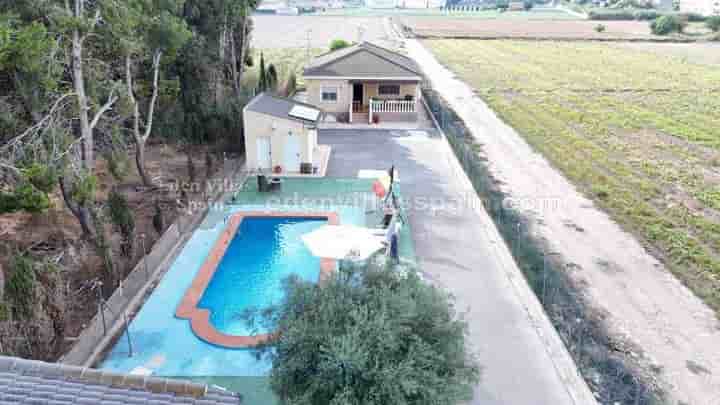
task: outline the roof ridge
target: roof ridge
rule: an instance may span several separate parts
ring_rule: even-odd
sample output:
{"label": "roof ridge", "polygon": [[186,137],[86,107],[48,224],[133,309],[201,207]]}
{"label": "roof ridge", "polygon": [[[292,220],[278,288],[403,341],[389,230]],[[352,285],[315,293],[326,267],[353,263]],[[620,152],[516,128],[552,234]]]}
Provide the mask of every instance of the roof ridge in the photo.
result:
{"label": "roof ridge", "polygon": [[[338,62],[354,55],[361,51],[365,51],[387,63],[391,64],[416,75],[423,76],[415,60],[400,53],[380,46],[367,41],[364,41],[359,43],[355,44],[348,48],[344,48],[321,55],[315,58],[326,58],[336,52],[346,51],[337,56],[318,64],[310,63],[305,67],[304,72],[307,75],[309,71],[318,70]],[[391,54],[402,59],[401,63],[382,53]]]}
{"label": "roof ridge", "polygon": [[[91,384],[119,388],[142,390],[154,393],[167,394],[173,394],[177,396],[187,396],[197,398],[202,398],[210,392],[208,385],[189,381],[140,375],[125,374],[84,367],[24,359],[15,357],[0,356],[0,372],[5,372],[40,377],[52,380],[69,380]],[[236,395],[228,391],[228,395]]]}
{"label": "roof ridge", "polygon": [[364,48],[376,56],[381,58],[404,69],[408,70],[419,75],[421,74],[415,67],[411,68],[403,65],[392,60],[383,55],[376,53],[377,49],[387,52],[391,53],[409,61],[414,65],[416,65],[415,61],[412,59],[395,51],[393,51],[383,47],[381,47],[372,43],[366,41],[362,44],[366,44],[375,49],[371,50],[366,48]]}

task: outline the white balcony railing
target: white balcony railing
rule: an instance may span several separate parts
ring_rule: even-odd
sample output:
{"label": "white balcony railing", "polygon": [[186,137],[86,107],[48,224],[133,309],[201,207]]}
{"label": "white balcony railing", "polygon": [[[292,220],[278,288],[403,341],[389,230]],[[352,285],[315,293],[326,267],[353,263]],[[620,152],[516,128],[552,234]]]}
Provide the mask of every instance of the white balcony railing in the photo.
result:
{"label": "white balcony railing", "polygon": [[416,104],[414,100],[376,100],[370,99],[370,111],[373,113],[411,113],[415,112]]}

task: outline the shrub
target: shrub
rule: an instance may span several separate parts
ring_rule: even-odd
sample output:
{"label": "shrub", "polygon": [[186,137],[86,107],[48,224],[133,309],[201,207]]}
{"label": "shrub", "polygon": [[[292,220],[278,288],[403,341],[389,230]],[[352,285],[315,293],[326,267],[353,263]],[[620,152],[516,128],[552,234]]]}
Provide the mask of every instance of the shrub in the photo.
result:
{"label": "shrub", "polygon": [[40,191],[41,191],[47,194],[52,192],[57,184],[58,180],[58,174],[54,167],[37,163],[36,162],[23,170],[23,174],[27,181]]}
{"label": "shrub", "polygon": [[7,300],[10,304],[12,313],[18,318],[23,319],[28,319],[32,318],[32,307],[34,295],[35,281],[34,262],[29,258],[22,255],[17,255],[13,261],[11,274],[4,288],[5,296]]}
{"label": "shrub", "polygon": [[336,39],[332,40],[329,47],[330,51],[334,51],[345,48],[351,46],[351,45],[348,41],[341,39]]}
{"label": "shrub", "polygon": [[331,277],[323,286],[303,281],[296,277],[288,279],[285,284],[286,297],[280,305],[247,317],[277,332],[267,346],[259,352],[272,359],[271,386],[284,403],[332,404],[454,404],[471,396],[473,387],[478,381],[479,369],[465,347],[466,324],[458,319],[447,294],[423,282],[413,272],[403,278],[391,269],[367,270],[342,269]]}
{"label": "shrub", "polygon": [[523,6],[524,10],[528,11],[532,9],[534,5],[533,0],[526,0],[523,2]]}
{"label": "shrub", "polygon": [[113,178],[118,181],[122,181],[127,175],[129,167],[128,158],[126,153],[120,151],[112,150],[105,153],[104,158],[108,165],[108,169]]}
{"label": "shrub", "polygon": [[662,15],[662,14],[655,10],[638,10],[633,13],[634,17],[635,20],[642,21],[651,21],[656,19]]}
{"label": "shrub", "polygon": [[597,33],[602,33],[606,31],[606,26],[602,24],[599,24],[595,26],[594,29]]}
{"label": "shrub", "polygon": [[108,196],[108,211],[111,221],[114,226],[120,233],[122,237],[122,241],[121,252],[127,257],[132,257],[135,226],[133,215],[126,198],[113,187]]}
{"label": "shrub", "polygon": [[720,32],[720,16],[711,16],[706,19],[705,24],[707,28],[714,32]]}
{"label": "shrub", "polygon": [[505,11],[509,9],[509,0],[497,0],[496,5],[498,10],[503,11]]}
{"label": "shrub", "polygon": [[682,32],[684,29],[687,23],[677,16],[671,15],[664,15],[651,22],[650,27],[653,34],[658,35],[667,35],[674,32]]}

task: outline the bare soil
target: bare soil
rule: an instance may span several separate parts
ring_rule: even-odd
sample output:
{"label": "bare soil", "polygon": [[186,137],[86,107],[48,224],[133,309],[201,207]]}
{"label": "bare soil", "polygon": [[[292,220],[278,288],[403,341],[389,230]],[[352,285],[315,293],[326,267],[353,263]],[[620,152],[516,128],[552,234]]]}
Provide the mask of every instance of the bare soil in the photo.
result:
{"label": "bare soil", "polygon": [[[649,28],[649,23],[645,21],[605,21],[571,20],[546,21],[538,20],[519,21],[498,19],[494,20],[482,20],[414,17],[401,17],[396,20],[415,35],[422,38],[461,38],[494,39],[546,39],[569,40],[598,40],[657,41],[674,41],[698,39],[702,37],[670,36],[660,36],[652,35]],[[594,28],[600,24],[605,25],[605,31],[601,33],[596,32]]]}
{"label": "bare soil", "polygon": [[[6,280],[11,268],[11,260],[15,252],[29,252],[35,259],[56,261],[64,268],[63,279],[67,283],[71,298],[65,313],[65,334],[61,350],[54,352],[36,352],[38,356],[46,360],[54,360],[64,353],[73,343],[73,337],[77,337],[97,311],[98,282],[104,265],[90,244],[82,239],[80,227],[74,217],[65,206],[60,194],[57,192],[51,196],[52,207],[45,212],[37,214],[19,212],[0,215],[0,269],[4,270]],[[104,203],[110,190],[115,187],[125,196],[134,215],[136,237],[133,257],[125,258],[120,255],[120,235],[113,231],[110,224],[105,224],[105,230],[109,236],[115,262],[117,279],[123,279],[143,256],[143,248],[139,236],[145,234],[145,250],[149,252],[160,235],[154,228],[155,200],[159,201],[162,210],[165,227],[171,224],[178,215],[178,192],[172,188],[148,189],[143,187],[135,167],[133,152],[129,155],[127,175],[122,181],[115,180],[108,171],[107,163],[100,158],[97,162],[98,185],[96,199],[100,204]],[[166,185],[188,181],[187,153],[173,146],[158,144],[148,146],[146,151],[148,171],[158,184]],[[192,147],[191,151],[195,167],[196,179],[201,180],[205,178],[205,147]],[[189,192],[187,197],[193,199],[195,193]]]}

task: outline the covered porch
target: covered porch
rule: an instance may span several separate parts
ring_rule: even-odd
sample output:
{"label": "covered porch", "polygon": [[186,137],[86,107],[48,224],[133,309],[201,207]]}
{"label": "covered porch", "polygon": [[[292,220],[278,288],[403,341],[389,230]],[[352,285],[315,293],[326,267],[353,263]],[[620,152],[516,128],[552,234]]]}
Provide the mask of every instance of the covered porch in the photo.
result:
{"label": "covered porch", "polygon": [[352,80],[349,82],[350,102],[348,109],[348,123],[355,123],[406,122],[413,122],[417,120],[418,106],[420,94],[419,81],[377,80]]}

